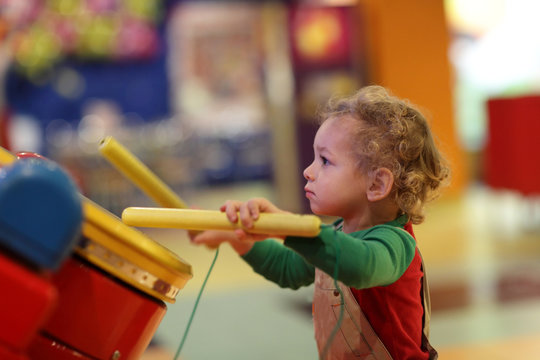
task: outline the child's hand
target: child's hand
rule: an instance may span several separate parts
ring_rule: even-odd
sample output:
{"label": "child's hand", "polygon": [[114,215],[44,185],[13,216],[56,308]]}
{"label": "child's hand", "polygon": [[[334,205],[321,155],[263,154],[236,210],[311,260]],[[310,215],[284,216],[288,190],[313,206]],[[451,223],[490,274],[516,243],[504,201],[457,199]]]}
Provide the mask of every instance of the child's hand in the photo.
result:
{"label": "child's hand", "polygon": [[249,233],[249,229],[253,227],[254,222],[258,219],[260,213],[288,213],[280,209],[266,199],[262,198],[254,198],[244,202],[233,200],[228,200],[225,204],[221,206],[220,210],[226,213],[227,217],[232,223],[237,223],[239,220],[243,227],[247,229],[247,232],[242,229],[238,229],[234,231],[237,237],[241,241],[260,241],[270,237],[282,238],[282,236],[277,236],[270,234],[255,234]]}
{"label": "child's hand", "polygon": [[194,244],[201,245],[201,244],[205,245],[209,248],[214,249],[218,247],[224,242],[228,242],[238,254],[242,255],[246,253],[250,250],[253,245],[252,242],[245,241],[241,241],[238,237],[234,231],[228,231],[208,230],[203,232],[199,231],[189,231],[188,234],[192,243]]}
{"label": "child's hand", "polygon": [[254,222],[258,219],[260,213],[288,213],[276,207],[276,206],[269,201],[263,198],[255,198],[246,202],[231,200],[226,201],[226,203],[220,207],[221,211],[226,213],[228,220],[233,223],[240,221],[241,225],[248,230],[238,229],[231,231],[207,230],[202,232],[200,231],[189,231],[188,234],[192,243],[197,244],[203,244],[210,248],[216,248],[224,242],[228,242],[235,250],[238,254],[242,255],[248,252],[256,241],[261,241],[270,237],[277,238],[283,238],[283,236],[278,236],[270,234],[253,234],[248,231],[253,227]]}

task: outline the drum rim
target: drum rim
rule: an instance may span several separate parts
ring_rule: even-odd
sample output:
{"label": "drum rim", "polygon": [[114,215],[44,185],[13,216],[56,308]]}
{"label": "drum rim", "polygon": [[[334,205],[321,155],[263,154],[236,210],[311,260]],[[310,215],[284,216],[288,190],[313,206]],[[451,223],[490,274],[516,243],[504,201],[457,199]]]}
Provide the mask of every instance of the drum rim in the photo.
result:
{"label": "drum rim", "polygon": [[[178,292],[192,276],[192,269],[190,265],[171,251],[136,229],[128,226],[121,222],[119,218],[86,198],[83,204],[85,218],[82,229],[85,238],[76,248],[76,252],[82,257],[141,290],[153,296],[172,303]],[[154,281],[140,281],[140,276],[132,276],[132,271],[125,271],[125,267],[121,266],[119,261],[110,261],[113,257],[122,258],[125,264],[129,262],[131,269],[137,269],[136,274],[147,272],[149,278],[155,277]],[[106,252],[101,251],[99,256],[95,249],[105,248]],[[162,283],[170,285],[170,289]]]}

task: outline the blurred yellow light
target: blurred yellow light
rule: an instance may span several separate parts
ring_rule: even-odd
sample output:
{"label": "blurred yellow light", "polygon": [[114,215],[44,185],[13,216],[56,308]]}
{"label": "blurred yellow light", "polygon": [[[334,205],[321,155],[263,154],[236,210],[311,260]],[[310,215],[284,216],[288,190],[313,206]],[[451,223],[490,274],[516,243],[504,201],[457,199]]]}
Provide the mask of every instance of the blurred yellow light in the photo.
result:
{"label": "blurred yellow light", "polygon": [[296,40],[299,51],[306,57],[317,58],[323,56],[328,50],[329,45],[338,40],[341,35],[341,30],[340,25],[336,18],[329,14],[321,13],[299,28],[296,36]]}

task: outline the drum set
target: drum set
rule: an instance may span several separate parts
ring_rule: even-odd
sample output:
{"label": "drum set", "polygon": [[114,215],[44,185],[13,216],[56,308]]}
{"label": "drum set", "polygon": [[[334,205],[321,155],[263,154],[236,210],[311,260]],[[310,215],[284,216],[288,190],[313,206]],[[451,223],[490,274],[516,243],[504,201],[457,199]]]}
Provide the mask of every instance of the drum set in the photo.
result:
{"label": "drum set", "polygon": [[[185,203],[132,154],[109,136],[99,144],[102,155],[125,176],[163,208],[127,208],[120,219],[80,194],[67,172],[54,162],[33,153],[13,154],[0,147],[0,289],[0,360],[122,360],[140,359],[149,344],[167,310],[166,302],[173,303],[180,291],[192,277],[192,267],[175,254],[132,226],[181,228],[192,230],[218,229],[231,230],[239,226],[228,222],[223,212],[185,209]],[[262,214],[251,231],[255,232],[307,236],[315,236],[320,230],[320,218],[308,215]]]}
{"label": "drum set", "polygon": [[0,284],[2,291],[0,304],[0,358],[7,360],[139,359],[145,351],[167,310],[165,302],[174,303],[177,295],[192,276],[192,267],[178,256],[80,194],[68,174],[58,164],[34,154],[13,155],[0,147]]}

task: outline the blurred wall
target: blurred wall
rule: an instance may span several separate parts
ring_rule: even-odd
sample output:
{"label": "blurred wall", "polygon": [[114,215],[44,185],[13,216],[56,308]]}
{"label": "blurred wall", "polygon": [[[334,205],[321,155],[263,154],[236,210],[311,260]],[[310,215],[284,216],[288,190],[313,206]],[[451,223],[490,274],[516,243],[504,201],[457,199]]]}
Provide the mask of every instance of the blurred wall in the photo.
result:
{"label": "blurred wall", "polygon": [[407,98],[420,107],[431,122],[433,132],[440,142],[440,147],[452,165],[452,183],[447,193],[458,193],[468,182],[463,150],[459,146],[455,127],[452,89],[453,83],[448,54],[450,36],[446,22],[443,0],[419,0],[397,1],[360,0],[358,8],[364,15],[367,26],[367,46],[368,50],[370,82],[379,84],[388,88],[397,96]]}

